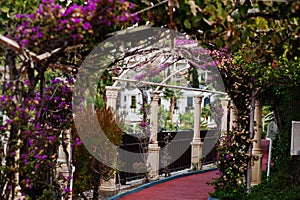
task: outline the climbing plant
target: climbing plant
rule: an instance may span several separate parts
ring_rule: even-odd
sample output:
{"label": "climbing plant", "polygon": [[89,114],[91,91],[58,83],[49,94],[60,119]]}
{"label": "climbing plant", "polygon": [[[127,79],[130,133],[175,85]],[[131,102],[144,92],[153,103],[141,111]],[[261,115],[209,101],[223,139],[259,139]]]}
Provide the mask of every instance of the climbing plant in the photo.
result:
{"label": "climbing plant", "polygon": [[[4,66],[1,99],[1,110],[4,116],[1,125],[1,141],[0,196],[4,199],[15,199],[18,191],[27,198],[38,199],[56,199],[70,195],[71,189],[71,178],[72,167],[69,161],[70,156],[66,148],[70,145],[69,131],[72,126],[71,97],[71,90],[74,80],[74,76],[84,58],[95,44],[95,40],[99,42],[106,38],[108,33],[134,23],[138,18],[128,12],[134,5],[126,1],[100,1],[96,0],[86,1],[73,1],[68,3],[63,1],[44,0],[37,2],[28,1],[24,3],[9,1],[1,2],[0,16],[2,21],[1,32],[6,38],[1,37],[1,62]],[[58,154],[58,148],[61,143],[63,147],[63,152],[66,156],[68,175],[61,176],[57,170],[61,164],[57,162]],[[73,145],[82,144],[76,133],[73,137]],[[59,78],[50,79],[54,76]],[[12,3],[16,3],[13,8]],[[90,163],[89,158],[86,163]],[[79,189],[74,191],[83,191]]]}

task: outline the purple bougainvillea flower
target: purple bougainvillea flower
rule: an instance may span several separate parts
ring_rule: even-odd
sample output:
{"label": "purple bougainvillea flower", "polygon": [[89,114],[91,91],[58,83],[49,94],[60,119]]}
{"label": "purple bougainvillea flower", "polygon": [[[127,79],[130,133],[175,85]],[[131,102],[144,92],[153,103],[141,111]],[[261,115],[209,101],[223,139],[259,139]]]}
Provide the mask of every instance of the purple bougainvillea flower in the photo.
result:
{"label": "purple bougainvillea flower", "polygon": [[120,17],[120,20],[123,21],[127,21],[128,19],[128,18],[125,13],[124,15]]}
{"label": "purple bougainvillea flower", "polygon": [[10,124],[13,122],[11,119],[6,119],[6,122]]}
{"label": "purple bougainvillea flower", "polygon": [[78,138],[75,139],[77,146],[78,144],[78,146],[82,144],[81,140]]}
{"label": "purple bougainvillea flower", "polygon": [[4,94],[0,97],[0,101],[4,101],[6,99],[6,95]]}
{"label": "purple bougainvillea flower", "polygon": [[217,175],[222,175],[222,172],[221,171],[217,171],[216,174]]}
{"label": "purple bougainvillea flower", "polygon": [[138,75],[137,74],[134,78],[137,80],[140,80],[144,78],[144,75],[142,74]]}
{"label": "purple bougainvillea flower", "polygon": [[71,35],[73,39],[74,39],[78,38],[78,35],[77,34],[73,34]]}
{"label": "purple bougainvillea flower", "polygon": [[79,18],[74,18],[74,20],[73,20],[75,24],[77,24],[81,23],[81,20],[83,19]]}
{"label": "purple bougainvillea flower", "polygon": [[54,97],[54,101],[59,101],[60,99],[60,97]]}
{"label": "purple bougainvillea flower", "polygon": [[97,4],[95,2],[89,1],[87,5],[87,6],[90,12],[91,11],[92,12],[96,10],[96,6]]}
{"label": "purple bougainvillea flower", "polygon": [[23,48],[28,44],[28,40],[26,39],[25,39],[20,42],[20,43]]}
{"label": "purple bougainvillea flower", "polygon": [[17,19],[21,19],[22,17],[22,15],[21,14],[17,14],[15,15]]}
{"label": "purple bougainvillea flower", "polygon": [[148,123],[147,125],[147,122],[142,122],[138,125],[141,127],[147,127]]}
{"label": "purple bougainvillea flower", "polygon": [[71,191],[70,188],[71,187],[68,187],[64,189],[64,192],[69,193]]}
{"label": "purple bougainvillea flower", "polygon": [[61,109],[65,104],[65,102],[60,102],[58,106],[58,109]]}
{"label": "purple bougainvillea flower", "polygon": [[84,22],[83,26],[84,30],[87,30],[92,28],[91,24],[88,22]]}
{"label": "purple bougainvillea flower", "polygon": [[134,8],[134,4],[132,3],[129,4],[129,9],[130,9]]}
{"label": "purple bougainvillea flower", "polygon": [[[40,123],[38,121],[36,125],[35,124],[35,128],[37,131],[40,127]],[[38,117],[39,117],[39,116],[38,115]]]}
{"label": "purple bougainvillea flower", "polygon": [[226,154],[225,158],[226,160],[230,160],[231,156],[230,158],[230,155]]}
{"label": "purple bougainvillea flower", "polygon": [[35,15],[34,17],[34,14],[30,14],[29,13],[28,18],[33,19],[34,19]]}
{"label": "purple bougainvillea flower", "polygon": [[24,29],[20,32],[22,32],[22,35],[26,35],[27,31],[28,30]]}
{"label": "purple bougainvillea flower", "polygon": [[37,36],[38,38],[42,38],[43,37],[43,33],[39,31],[38,33],[37,31]]}
{"label": "purple bougainvillea flower", "polygon": [[35,100],[40,101],[41,99],[37,93],[35,99]]}
{"label": "purple bougainvillea flower", "polygon": [[49,139],[52,143],[56,138],[56,136],[49,136]]}

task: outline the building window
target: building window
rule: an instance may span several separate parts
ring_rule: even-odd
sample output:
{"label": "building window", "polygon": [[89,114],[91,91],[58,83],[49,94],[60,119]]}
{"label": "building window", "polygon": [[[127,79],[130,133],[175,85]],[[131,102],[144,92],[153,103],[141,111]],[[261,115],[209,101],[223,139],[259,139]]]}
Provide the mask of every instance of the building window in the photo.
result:
{"label": "building window", "polygon": [[187,107],[193,107],[193,97],[187,97]]}
{"label": "building window", "polygon": [[131,96],[131,104],[130,108],[136,108],[136,96]]}
{"label": "building window", "polygon": [[126,96],[124,96],[124,102],[126,102]]}

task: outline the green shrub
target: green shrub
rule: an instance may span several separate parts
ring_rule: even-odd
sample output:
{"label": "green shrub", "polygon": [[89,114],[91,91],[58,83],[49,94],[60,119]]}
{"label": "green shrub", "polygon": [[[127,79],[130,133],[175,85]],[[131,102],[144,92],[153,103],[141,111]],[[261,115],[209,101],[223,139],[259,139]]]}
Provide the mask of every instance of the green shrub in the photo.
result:
{"label": "green shrub", "polygon": [[285,173],[278,172],[271,175],[267,181],[266,177],[262,182],[262,183],[258,185],[251,188],[251,192],[247,195],[247,200],[254,200],[252,199],[259,200],[299,200],[300,198],[300,186],[296,178],[291,176],[286,173]]}

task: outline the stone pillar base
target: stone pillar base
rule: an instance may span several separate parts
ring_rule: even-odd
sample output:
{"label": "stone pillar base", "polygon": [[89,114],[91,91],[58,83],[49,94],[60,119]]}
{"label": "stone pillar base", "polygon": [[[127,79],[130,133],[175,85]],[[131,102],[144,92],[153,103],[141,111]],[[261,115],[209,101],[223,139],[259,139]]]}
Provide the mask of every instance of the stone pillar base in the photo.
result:
{"label": "stone pillar base", "polygon": [[112,178],[111,178],[107,181],[102,180],[101,183],[100,187],[99,188],[99,195],[101,198],[102,199],[108,199],[108,198],[113,196],[117,194],[117,190],[118,190],[117,186],[115,182],[115,177],[114,177]]}
{"label": "stone pillar base", "polygon": [[262,171],[262,155],[261,153],[255,154],[253,152],[252,157],[253,155],[252,159],[252,163],[253,163],[251,167],[251,186],[253,186],[257,185],[261,183]]}
{"label": "stone pillar base", "polygon": [[113,192],[117,190],[115,177],[111,178],[107,181],[101,181],[101,184],[99,189],[101,190],[99,191],[112,192]]}
{"label": "stone pillar base", "polygon": [[155,144],[149,144],[148,152],[147,165],[148,166],[150,166],[149,179],[151,180],[155,180],[159,179],[159,152],[160,148],[157,143],[153,143]]}
{"label": "stone pillar base", "polygon": [[106,180],[108,181],[102,180],[101,183],[99,190],[101,191],[110,192],[115,192],[117,190],[116,177],[114,172],[113,178],[112,176],[109,180]]}
{"label": "stone pillar base", "polygon": [[16,185],[15,192],[15,199],[17,199],[24,200],[25,198],[25,196],[22,196],[21,189],[22,188],[18,185],[17,187]]}
{"label": "stone pillar base", "polygon": [[191,143],[191,170],[198,170],[202,169],[202,147],[203,143],[202,143],[200,138],[195,139],[195,137]]}

